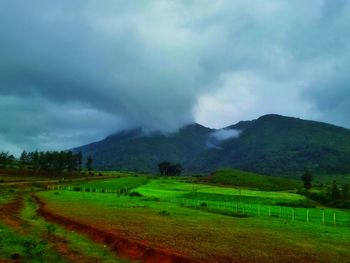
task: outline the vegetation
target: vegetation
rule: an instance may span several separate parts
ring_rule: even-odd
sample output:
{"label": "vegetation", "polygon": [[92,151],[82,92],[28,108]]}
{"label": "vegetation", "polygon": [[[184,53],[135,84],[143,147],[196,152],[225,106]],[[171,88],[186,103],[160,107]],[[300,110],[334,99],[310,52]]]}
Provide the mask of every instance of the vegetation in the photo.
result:
{"label": "vegetation", "polygon": [[0,168],[5,168],[12,165],[15,161],[15,157],[7,152],[0,152]]}
{"label": "vegetation", "polygon": [[313,177],[311,172],[307,171],[304,171],[306,172],[302,175],[301,179],[303,182],[305,190],[309,191],[312,187],[312,181]]}
{"label": "vegetation", "polygon": [[248,172],[242,171],[235,169],[223,169],[215,172],[210,176],[200,179],[201,181],[211,183],[222,185],[228,185],[235,186],[252,188],[256,188],[262,190],[292,190],[300,188],[300,183],[296,180],[270,176],[266,176]]}
{"label": "vegetation", "polygon": [[88,156],[86,163],[86,167],[89,173],[90,172],[92,171],[93,158],[90,156]]}
{"label": "vegetation", "polygon": [[22,166],[37,171],[49,171],[58,173],[67,172],[81,172],[82,155],[81,153],[75,154],[70,151],[59,151],[61,152],[55,151],[39,152],[37,151],[33,152],[29,152],[23,151],[21,155],[20,160]]}
{"label": "vegetation", "polygon": [[339,174],[350,173],[350,130],[323,123],[292,118],[275,115],[267,115],[253,121],[240,123],[227,128],[241,130],[240,137],[221,141],[210,142],[210,135],[215,131],[196,124],[185,127],[178,132],[171,135],[166,135],[157,133],[146,136],[139,130],[118,133],[92,145],[83,146],[76,149],[74,151],[93,156],[95,169],[103,169],[129,170],[140,172],[157,172],[159,160],[166,160],[172,163],[182,163],[185,173],[208,173],[224,167],[232,167],[243,170],[268,175],[283,175],[299,179],[306,169],[315,174]]}
{"label": "vegetation", "polygon": [[[237,261],[252,262],[257,259],[261,262],[299,262],[303,261],[314,262],[345,262],[349,256],[350,235],[349,220],[350,213],[335,209],[325,209],[308,200],[305,196],[293,193],[253,189],[202,184],[176,177],[165,177],[149,179],[138,176],[103,181],[103,185],[116,191],[122,186],[126,188],[129,181],[129,191],[140,193],[142,197],[137,198],[127,195],[117,195],[112,191],[98,192],[77,192],[61,189],[59,196],[52,192],[43,192],[38,195],[49,204],[50,210],[88,225],[92,225],[113,234],[120,234],[124,237],[139,240],[147,240],[147,244],[179,253],[197,260],[227,262]],[[333,213],[336,213],[336,226],[333,225]],[[302,207],[296,205],[303,205],[308,202],[314,205]],[[95,212],[94,217],[90,217],[92,208]],[[322,221],[323,212],[325,217],[324,225]]]}
{"label": "vegetation", "polygon": [[340,186],[339,186],[335,180],[329,185],[323,185],[316,190],[312,192],[301,192],[304,194],[311,199],[312,199],[318,202],[331,207],[344,208],[350,209],[350,196],[349,191],[350,187],[350,183],[345,183]]}
{"label": "vegetation", "polygon": [[164,161],[158,164],[158,166],[160,175],[167,176],[177,176],[181,175],[181,174],[183,170],[183,166],[182,168],[181,164],[171,164],[170,162]]}
{"label": "vegetation", "polygon": [[[95,240],[105,240],[109,245],[115,237],[134,242],[141,239],[150,248],[185,256],[191,259],[206,262],[298,262],[346,262],[350,255],[350,211],[345,209],[327,208],[348,202],[349,194],[349,186],[344,180],[339,184],[335,182],[314,182],[311,189],[304,191],[302,181],[261,175],[230,169],[224,169],[204,178],[177,176],[147,176],[121,172],[105,173],[117,176],[113,179],[99,178],[95,180],[73,181],[62,181],[50,186],[48,191],[35,184],[27,187],[19,185],[0,189],[0,262],[12,260],[22,262],[123,262],[107,247],[98,244],[86,237],[66,229],[63,220],[60,225],[47,221],[36,213],[38,207],[29,194],[33,193],[46,203],[45,208],[63,218],[67,218],[71,228],[76,221],[79,226],[92,227],[104,233],[109,233],[107,237],[99,236]],[[329,198],[330,202],[316,199],[321,196]],[[124,251],[125,247],[119,249],[112,247],[117,251]],[[143,253],[133,250],[134,255]],[[13,201],[15,206],[6,206]],[[92,233],[89,227],[85,233]],[[25,201],[21,205],[21,197]]]}

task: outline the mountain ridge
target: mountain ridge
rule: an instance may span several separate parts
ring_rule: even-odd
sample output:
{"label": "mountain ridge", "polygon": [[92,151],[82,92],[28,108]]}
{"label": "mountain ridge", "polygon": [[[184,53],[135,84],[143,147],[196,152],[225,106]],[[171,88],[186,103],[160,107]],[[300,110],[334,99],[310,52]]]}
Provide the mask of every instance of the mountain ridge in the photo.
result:
{"label": "mountain ridge", "polygon": [[[350,130],[345,128],[330,124],[274,114],[267,114],[255,120],[239,122],[221,129],[213,129],[194,123],[181,128],[177,132],[166,134],[158,132],[145,134],[140,128],[130,131],[122,131],[109,136],[100,141],[73,149],[76,153],[80,151],[86,156],[91,154],[94,159],[96,168],[104,170],[113,169],[143,172],[155,172],[157,168],[157,163],[165,160],[182,164],[188,173],[209,173],[215,169],[230,167],[263,174],[296,176],[306,169],[319,173],[345,173],[350,172]],[[219,133],[213,141],[212,135],[220,131],[225,131],[222,141]]]}

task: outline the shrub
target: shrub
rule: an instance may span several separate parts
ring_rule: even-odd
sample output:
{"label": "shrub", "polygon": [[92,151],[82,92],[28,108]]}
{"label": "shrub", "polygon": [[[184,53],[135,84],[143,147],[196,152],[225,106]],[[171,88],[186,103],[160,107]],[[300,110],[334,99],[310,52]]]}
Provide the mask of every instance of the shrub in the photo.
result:
{"label": "shrub", "polygon": [[59,195],[61,193],[57,192],[54,192],[54,195]]}
{"label": "shrub", "polygon": [[79,191],[77,192],[82,191],[82,188],[80,187],[75,187],[74,186],[73,191]]}
{"label": "shrub", "polygon": [[206,203],[204,202],[203,201],[200,205],[200,207],[206,207],[204,208],[208,207]]}
{"label": "shrub", "polygon": [[313,203],[308,200],[297,200],[299,201],[282,202],[277,202],[276,205],[280,206],[293,207],[297,207],[310,208],[314,208],[316,207]]}
{"label": "shrub", "polygon": [[158,197],[146,197],[141,200],[146,201],[156,201],[156,202],[160,200]]}
{"label": "shrub", "polygon": [[135,197],[143,197],[141,196],[143,195],[138,192],[134,191],[130,193],[130,196]]}
{"label": "shrub", "polygon": [[11,259],[17,261],[21,258],[21,255],[17,253],[15,253],[11,255]]}

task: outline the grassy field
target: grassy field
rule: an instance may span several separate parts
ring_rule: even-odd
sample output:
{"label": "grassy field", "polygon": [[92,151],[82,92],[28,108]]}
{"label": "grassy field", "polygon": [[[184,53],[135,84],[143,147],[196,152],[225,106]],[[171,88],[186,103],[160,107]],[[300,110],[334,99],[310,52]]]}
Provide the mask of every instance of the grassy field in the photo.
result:
{"label": "grassy field", "polygon": [[[122,236],[126,238],[145,243],[152,247],[169,251],[208,262],[346,262],[350,255],[350,228],[349,223],[350,213],[342,210],[323,208],[286,188],[282,191],[267,191],[267,184],[261,180],[253,186],[242,188],[199,183],[189,180],[168,178],[156,179],[141,176],[98,181],[81,184],[79,189],[41,192],[37,195],[48,204],[48,208],[53,212],[78,221]],[[336,225],[332,225],[334,213],[336,214]],[[324,226],[321,218],[325,210],[325,222]],[[128,189],[127,193],[121,194],[120,189]],[[260,182],[264,191],[258,190]],[[133,192],[139,194],[130,197]]]}
{"label": "grassy field", "polygon": [[301,187],[301,184],[299,180],[284,178],[280,177],[266,176],[244,171],[232,169],[223,169],[215,172],[210,176],[202,179],[205,182],[222,185],[228,185],[241,187],[252,188],[257,188],[260,190],[266,190],[275,191],[296,189]]}
{"label": "grassy field", "polygon": [[46,221],[37,215],[36,211],[38,207],[31,197],[32,188],[28,188],[20,187],[14,191],[13,188],[0,187],[0,262],[57,262],[61,263],[70,262],[96,262],[125,263],[126,261],[118,258],[116,254],[109,249],[102,245],[97,244],[86,237],[80,234],[69,231],[63,227]]}

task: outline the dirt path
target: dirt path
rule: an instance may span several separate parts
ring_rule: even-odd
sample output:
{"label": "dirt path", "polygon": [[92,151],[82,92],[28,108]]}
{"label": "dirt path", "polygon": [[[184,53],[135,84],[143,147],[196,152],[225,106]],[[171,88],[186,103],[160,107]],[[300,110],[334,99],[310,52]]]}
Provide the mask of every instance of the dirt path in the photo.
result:
{"label": "dirt path", "polygon": [[53,235],[48,239],[50,244],[52,244],[56,251],[58,252],[65,258],[70,262],[77,263],[98,263],[103,262],[99,259],[94,257],[89,257],[80,253],[79,251],[72,250],[69,246],[68,242],[64,238],[57,235]]}
{"label": "dirt path", "polygon": [[1,220],[5,223],[13,228],[19,232],[23,234],[25,232],[23,228],[21,227],[23,226],[25,222],[21,219],[20,214],[21,211],[24,206],[24,200],[22,195],[18,195],[12,200],[7,203],[3,204],[0,208],[0,220]]}
{"label": "dirt path", "polygon": [[0,186],[18,186],[31,184],[35,183],[54,184],[58,183],[75,182],[83,181],[88,180],[94,180],[109,179],[118,178],[114,176],[94,176],[92,177],[86,177],[72,178],[68,178],[64,181],[63,181],[60,179],[40,180],[19,181],[4,182],[0,183]]}
{"label": "dirt path", "polygon": [[66,227],[67,229],[76,231],[87,235],[96,242],[105,244],[118,253],[118,255],[132,260],[140,261],[146,263],[199,263],[199,262],[179,254],[173,253],[175,252],[165,250],[152,248],[143,243],[130,240],[88,225],[73,220],[54,213],[48,210],[45,203],[36,196],[34,197],[39,206],[38,213],[47,220],[57,223]]}
{"label": "dirt path", "polygon": [[[22,235],[27,235],[30,231],[33,226],[21,218],[21,212],[24,207],[24,199],[23,195],[19,195],[13,199],[0,207],[0,220],[2,221],[17,231]],[[77,251],[71,249],[67,240],[57,235],[52,234],[49,238],[44,237],[55,250],[70,262],[75,263],[98,263],[102,261],[97,258],[84,255]],[[0,258],[0,263],[7,262],[11,262],[1,259]],[[43,236],[45,235],[43,232]]]}

